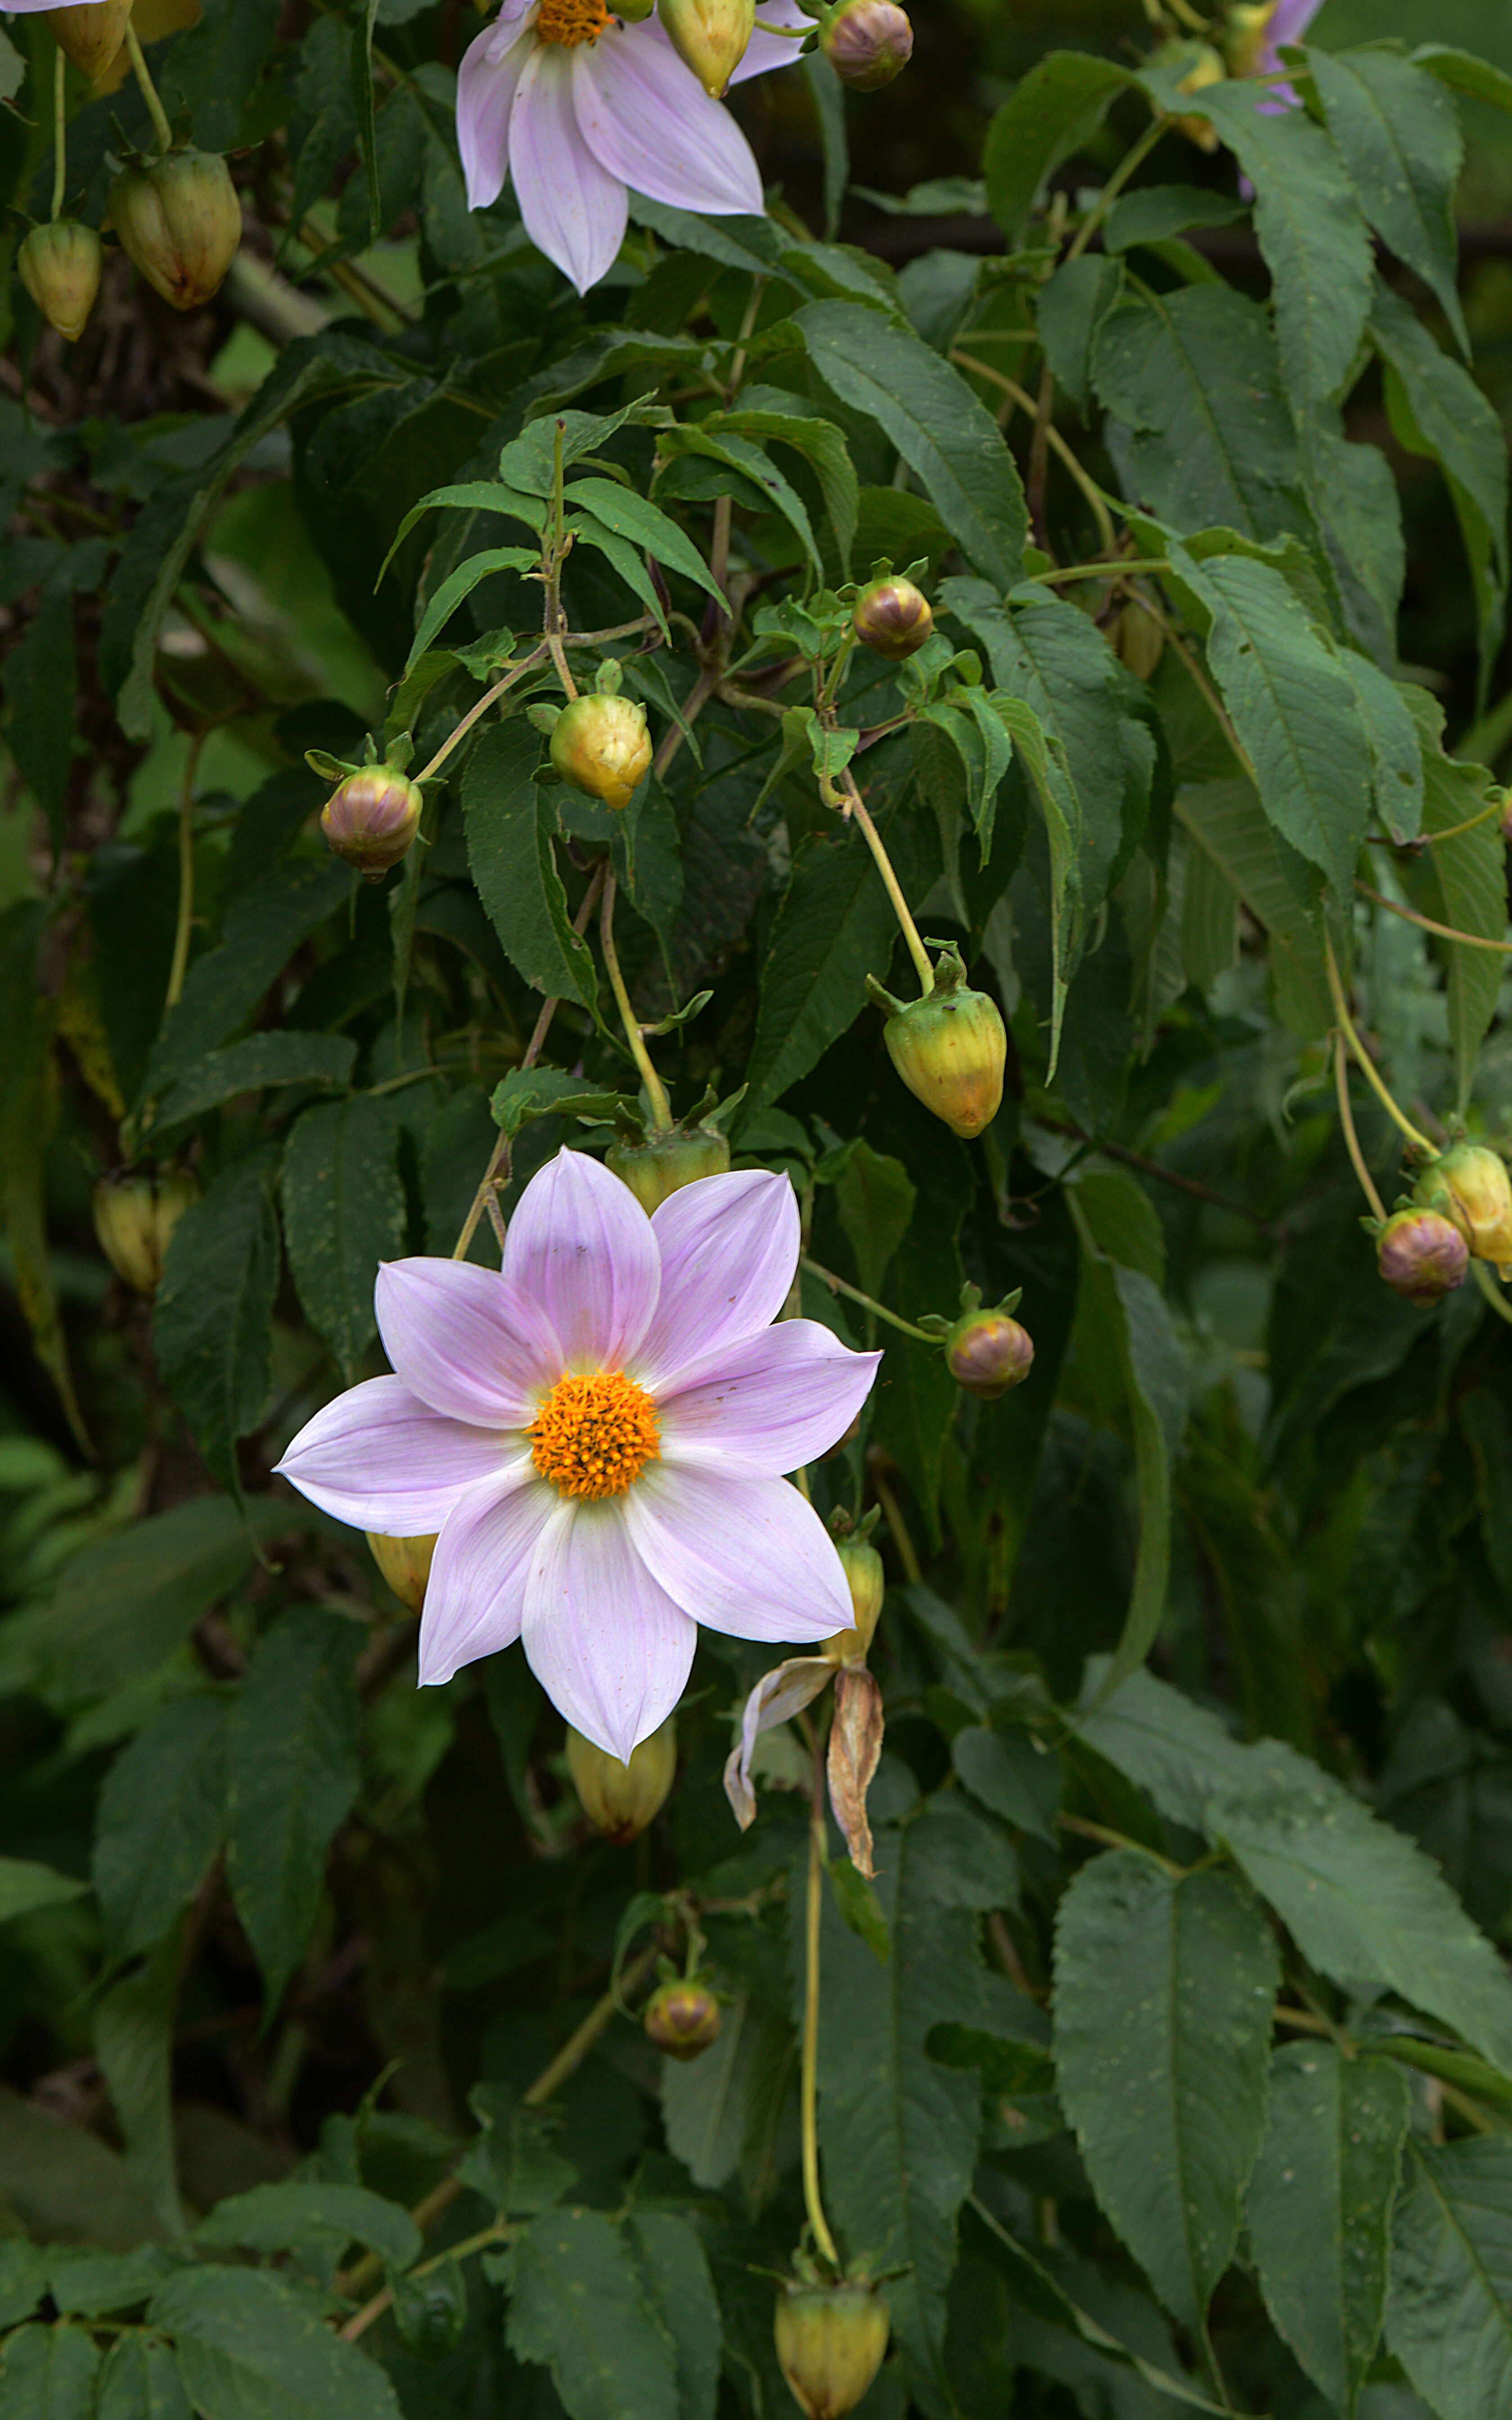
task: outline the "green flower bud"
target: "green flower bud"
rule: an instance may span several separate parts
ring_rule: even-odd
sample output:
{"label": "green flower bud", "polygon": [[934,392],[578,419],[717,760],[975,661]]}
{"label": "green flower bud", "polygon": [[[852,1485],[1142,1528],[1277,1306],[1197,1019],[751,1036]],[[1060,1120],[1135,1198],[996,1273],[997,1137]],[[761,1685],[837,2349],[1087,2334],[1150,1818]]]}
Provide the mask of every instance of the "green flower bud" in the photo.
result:
{"label": "green flower bud", "polygon": [[868,2284],[848,2281],[827,2287],[795,2280],[784,2286],[779,2296],[775,2319],[776,2349],[783,2375],[808,2420],[841,2420],[863,2397],[878,2372],[887,2348],[890,2321],[887,2303]]}
{"label": "green flower bud", "polygon": [[872,581],[856,598],[852,622],[856,638],[871,650],[889,660],[903,660],[922,647],[933,634],[933,623],[932,609],[921,592],[910,579],[887,576]]}
{"label": "green flower bud", "polygon": [[1230,6],[1223,34],[1223,44],[1229,74],[1236,79],[1256,73],[1266,46],[1266,36],[1276,8],[1275,0],[1240,0],[1240,5]]}
{"label": "green flower bud", "polygon": [[1419,1306],[1429,1307],[1464,1282],[1468,1272],[1470,1249],[1458,1229],[1436,1210],[1414,1208],[1396,1212],[1381,1227],[1377,1243],[1378,1271],[1386,1284],[1396,1293]]}
{"label": "green flower bud", "polygon": [[175,308],[185,313],[210,300],[220,287],[240,242],[242,228],[240,206],[224,157],[191,149],[172,151],[159,160],[127,168],[115,178],[110,194],[111,215],[121,245],[147,282]]}
{"label": "green flower bud", "polygon": [[61,6],[45,11],[46,20],[67,59],[96,82],[113,63],[122,44],[132,0],[90,0],[90,5]]}
{"label": "green flower bud", "polygon": [[19,246],[16,264],[26,290],[51,325],[71,343],[82,334],[99,290],[102,256],[100,238],[93,228],[73,220],[60,220],[33,228]]}
{"label": "green flower bud", "polygon": [[380,1572],[391,1590],[410,1612],[418,1616],[422,1612],[438,1533],[409,1537],[389,1536],[366,1531],[367,1543]]}
{"label": "green flower bud", "polygon": [[841,83],[860,91],[877,90],[890,82],[910,60],[914,33],[906,13],[891,0],[841,0],[821,20],[819,44]]}
{"label": "green flower bud", "polygon": [[720,2033],[721,2018],[717,1998],[707,1984],[695,1978],[666,1982],[652,1995],[643,2014],[643,2027],[650,2040],[666,2054],[681,2061],[692,2060],[712,2045]]}
{"label": "green flower bud", "polygon": [[1149,681],[1157,669],[1164,651],[1165,634],[1159,623],[1138,599],[1131,597],[1115,617],[1108,634],[1118,659],[1140,680]]}
{"label": "green flower bud", "polygon": [[1440,1213],[1461,1234],[1473,1256],[1495,1264],[1504,1279],[1512,1280],[1512,1187],[1505,1164],[1497,1154],[1482,1146],[1464,1143],[1456,1145],[1424,1170],[1413,1188],[1413,1202]]}
{"label": "green flower bud", "polygon": [[95,1189],[93,1208],[96,1233],[102,1250],[114,1272],[139,1295],[150,1298],[157,1291],[172,1234],[184,1212],[199,1198],[199,1184],[188,1171],[167,1168],[156,1171],[133,1171],[125,1167],[101,1177]]}
{"label": "green flower bud", "polygon": [[386,872],[408,853],[418,829],[424,804],[421,790],[397,769],[381,764],[353,773],[341,783],[320,814],[321,829],[333,850],[370,881],[381,881]]}
{"label": "green flower bud", "polygon": [[885,1571],[880,1555],[868,1541],[852,1538],[836,1540],[837,1550],[848,1584],[856,1627],[832,1634],[821,1641],[820,1653],[836,1667],[864,1663],[875,1632],[885,1594]]}
{"label": "green flower bud", "polygon": [[1007,1055],[1007,1033],[1000,1012],[991,999],[967,987],[960,954],[949,944],[936,963],[934,987],[928,995],[903,1005],[869,980],[869,990],[888,1016],[883,1037],[897,1073],[918,1099],[963,1139],[975,1138],[991,1123],[1000,1106]]}
{"label": "green flower bud", "polygon": [[963,1389],[985,1401],[995,1401],[1027,1377],[1034,1358],[1034,1344],[1018,1321],[1001,1311],[978,1310],[964,1314],[952,1328],[946,1343],[945,1357],[951,1374]]}
{"label": "green flower bud", "polygon": [[747,50],[753,27],[755,0],[657,0],[661,23],[675,51],[711,96],[720,98]]}
{"label": "green flower bud", "polygon": [[676,1768],[675,1719],[671,1716],[633,1751],[628,1764],[600,1749],[570,1727],[565,1737],[568,1766],[579,1801],[597,1829],[615,1844],[624,1845],[636,1838],[656,1817],[671,1789]]}
{"label": "green flower bud", "polygon": [[651,1134],[640,1143],[615,1142],[606,1155],[606,1167],[622,1179],[649,1215],[675,1191],[704,1177],[728,1171],[731,1155],[728,1138],[710,1125]]}
{"label": "green flower bud", "polygon": [[572,786],[616,810],[624,809],[651,765],[653,750],[644,709],[640,704],[623,697],[594,692],[579,696],[561,713],[550,737],[550,759],[558,773]]}

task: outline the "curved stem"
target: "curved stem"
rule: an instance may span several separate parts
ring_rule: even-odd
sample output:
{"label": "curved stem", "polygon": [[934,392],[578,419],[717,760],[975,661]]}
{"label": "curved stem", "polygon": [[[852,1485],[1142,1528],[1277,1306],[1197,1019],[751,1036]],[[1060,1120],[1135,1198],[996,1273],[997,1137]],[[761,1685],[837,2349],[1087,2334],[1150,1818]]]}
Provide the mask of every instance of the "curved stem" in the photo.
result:
{"label": "curved stem", "polygon": [[1407,1140],[1428,1158],[1436,1156],[1434,1145],[1405,1117],[1380,1076],[1363,1044],[1350,1018],[1331,941],[1325,935],[1326,970],[1332,997],[1340,1028],[1348,1040],[1354,1057],[1384,1109]]}
{"label": "curved stem", "polygon": [[1104,218],[1109,208],[1128,180],[1167,130],[1168,120],[1157,116],[1112,173],[1068,250],[1067,260],[1073,260],[1082,255]]}
{"label": "curved stem", "polygon": [[892,1311],[887,1307],[804,1254],[800,1260],[800,1267],[823,1281],[833,1293],[837,1293],[865,1308],[874,1315],[905,1335],[928,1344],[936,1344],[939,1340]]}
{"label": "curved stem", "polygon": [[824,2211],[820,2189],[817,2135],[817,2055],[821,1992],[820,1972],[822,1898],[825,1858],[824,1766],[819,1741],[815,1736],[812,1753],[812,1775],[805,1939],[806,1960],[801,2071],[800,2110],[803,2187],[807,2214],[818,2250],[838,2274],[842,2265]]}
{"label": "curved stem", "polygon": [[186,976],[193,910],[193,816],[197,768],[206,736],[202,731],[191,739],[180,792],[178,832],[179,892],[174,948],[164,1002],[165,1011],[173,1008],[180,999]]}
{"label": "curved stem", "polygon": [[60,46],[55,53],[54,78],[54,164],[51,215],[54,224],[62,214],[66,178],[66,56]]}
{"label": "curved stem", "polygon": [[1512,1307],[1501,1292],[1485,1263],[1476,1257],[1471,1261],[1471,1270],[1484,1297],[1496,1313],[1512,1325]]}
{"label": "curved stem", "polygon": [[922,1580],[922,1567],[892,1489],[883,1469],[869,1456],[869,1475],[909,1583],[916,1584]]}
{"label": "curved stem", "polygon": [[1375,1216],[1384,1222],[1386,1216],[1384,1206],[1365,1161],[1358,1140],[1349,1096],[1346,1051],[1342,1032],[1335,1032],[1335,1081],[1341,1125],[1350,1156],[1358,1179]]}
{"label": "curved stem", "polygon": [[[1117,535],[1103,497],[1051,420],[1043,422],[1044,440],[1076,483],[1093,513],[1104,546],[1110,556],[1117,550]],[[954,365],[993,383],[1035,420],[1037,430],[1040,425],[1039,404],[1017,381],[955,347],[949,356]]]}
{"label": "curved stem", "polygon": [[125,31],[125,40],[131,68],[151,118],[161,153],[167,153],[172,147],[172,130],[148,70],[141,43],[131,22],[128,19]]}
{"label": "curved stem", "polygon": [[513,667],[480,698],[463,718],[414,779],[421,783],[432,777],[489,706],[527,673],[539,665],[548,651],[545,640],[530,655]]}
{"label": "curved stem", "polygon": [[838,776],[848,801],[845,812],[858,824],[871,850],[892,904],[925,996],[933,991],[934,972],[886,848],[848,768]]}
{"label": "curved stem", "polygon": [[1502,941],[1470,935],[1428,918],[1394,901],[1356,876],[1355,890],[1398,917],[1427,931],[1454,942],[1497,954],[1512,954],[1512,941]]}
{"label": "curved stem", "polygon": [[1475,814],[1439,832],[1420,835],[1422,845],[1434,847],[1470,832],[1493,817],[1500,817],[1507,812],[1504,799],[1493,799],[1489,804]]}
{"label": "curved stem", "polygon": [[625,985],[613,941],[612,918],[617,888],[615,876],[609,872],[605,879],[600,915],[600,938],[605,962],[625,1035],[651,1104],[653,1128],[661,1133],[669,1130],[673,1123],[667,1094],[654,1065]]}

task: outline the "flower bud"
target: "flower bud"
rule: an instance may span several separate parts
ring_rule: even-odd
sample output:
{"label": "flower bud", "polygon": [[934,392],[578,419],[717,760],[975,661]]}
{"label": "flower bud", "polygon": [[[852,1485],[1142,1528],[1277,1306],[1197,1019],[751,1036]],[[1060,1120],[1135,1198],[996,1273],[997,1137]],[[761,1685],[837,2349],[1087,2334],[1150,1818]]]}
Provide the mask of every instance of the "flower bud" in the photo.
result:
{"label": "flower bud", "polygon": [[1020,1384],[1028,1375],[1034,1357],[1033,1341],[1017,1321],[1000,1311],[976,1311],[964,1315],[951,1330],[944,1350],[947,1365],[960,1388],[984,1401],[995,1401]]}
{"label": "flower bud", "polygon": [[820,1654],[836,1667],[864,1663],[875,1632],[885,1594],[885,1571],[880,1555],[867,1540],[841,1538],[835,1542],[849,1590],[856,1628],[834,1633],[820,1642]]}
{"label": "flower bud", "polygon": [[891,0],[841,0],[820,23],[820,47],[841,83],[854,89],[870,92],[889,84],[908,62],[913,48],[913,32],[907,14]]}
{"label": "flower bud", "polygon": [[1258,72],[1268,47],[1267,33],[1276,11],[1276,0],[1242,0],[1229,8],[1222,39],[1229,74],[1236,79],[1250,76]]}
{"label": "flower bud", "polygon": [[102,1250],[114,1272],[135,1292],[148,1298],[156,1293],[172,1234],[184,1212],[199,1198],[199,1186],[190,1171],[169,1168],[156,1171],[116,1170],[100,1180],[95,1189],[93,1208],[96,1233]]}
{"label": "flower bud", "polygon": [[747,50],[753,27],[755,0],[657,0],[661,23],[674,50],[712,97],[720,99]]}
{"label": "flower bud", "polygon": [[381,1535],[369,1531],[364,1534],[375,1560],[390,1590],[410,1612],[418,1616],[422,1612],[438,1533],[409,1537]]}
{"label": "flower bud", "polygon": [[1512,1187],[1505,1164],[1497,1154],[1480,1145],[1457,1144],[1424,1170],[1412,1190],[1414,1202],[1437,1211],[1457,1229],[1474,1257],[1496,1264],[1503,1278],[1512,1280]]}
{"label": "flower bud", "polygon": [[797,2280],[785,2285],[779,2295],[775,2319],[776,2349],[782,2372],[797,2402],[810,2420],[840,2420],[860,2401],[877,2374],[887,2350],[890,2325],[888,2304],[870,2285],[849,2281],[826,2287]]}
{"label": "flower bud", "polygon": [[353,773],[338,786],[320,814],[321,828],[333,851],[369,881],[380,882],[388,870],[408,853],[417,831],[423,809],[423,793],[402,773],[390,766],[377,766]]}
{"label": "flower bud", "polygon": [[627,1186],[649,1216],[675,1191],[704,1177],[728,1171],[731,1155],[727,1138],[715,1127],[701,1125],[691,1129],[679,1128],[650,1134],[642,1143],[615,1142],[606,1155],[606,1166]]}
{"label": "flower bud", "polygon": [[132,0],[85,0],[85,4],[58,7],[46,10],[46,20],[67,59],[93,80],[98,80],[112,64],[121,47]]}
{"label": "flower bud", "polygon": [[1150,680],[1162,659],[1165,636],[1159,623],[1136,597],[1129,598],[1115,618],[1108,634],[1119,660],[1141,681]]}
{"label": "flower bud", "polygon": [[584,1809],[598,1830],[618,1846],[629,1843],[644,1830],[662,1807],[673,1784],[676,1763],[675,1721],[671,1716],[633,1750],[628,1765],[594,1745],[570,1727],[566,1734],[566,1753],[573,1784]]}
{"label": "flower bud", "polygon": [[557,771],[570,785],[617,810],[624,809],[651,765],[653,750],[645,713],[641,705],[625,697],[594,692],[578,697],[560,714],[550,737],[550,759]]}
{"label": "flower bud", "polygon": [[32,228],[19,247],[16,265],[27,292],[51,325],[70,342],[80,337],[95,302],[100,279],[102,253],[99,236],[93,228],[73,220],[59,220]]}
{"label": "flower bud", "polygon": [[959,954],[951,947],[944,951],[936,966],[934,989],[904,1006],[870,985],[889,1016],[883,1034],[894,1067],[910,1091],[962,1139],[975,1138],[992,1122],[1001,1103],[1007,1054],[1007,1034],[1001,1015],[992,999],[967,987]]}
{"label": "flower bud", "polygon": [[695,1978],[664,1983],[652,1996],[643,2014],[644,2030],[653,2043],[666,2054],[681,2061],[691,2060],[712,2045],[720,2033],[721,2016],[717,1999],[709,1985]]}
{"label": "flower bud", "polygon": [[874,580],[859,594],[853,612],[853,627],[856,637],[867,648],[889,660],[900,661],[911,656],[926,644],[933,629],[933,611],[920,590],[906,578],[887,576]]}
{"label": "flower bud", "polygon": [[1398,1211],[1381,1227],[1377,1243],[1378,1269],[1384,1282],[1398,1295],[1422,1307],[1429,1307],[1465,1281],[1470,1257],[1468,1245],[1458,1228],[1437,1211],[1420,1208]]}
{"label": "flower bud", "polygon": [[111,215],[121,245],[147,282],[176,309],[185,313],[210,300],[219,289],[240,242],[242,228],[240,206],[224,157],[187,148],[124,170],[113,180],[110,195]]}

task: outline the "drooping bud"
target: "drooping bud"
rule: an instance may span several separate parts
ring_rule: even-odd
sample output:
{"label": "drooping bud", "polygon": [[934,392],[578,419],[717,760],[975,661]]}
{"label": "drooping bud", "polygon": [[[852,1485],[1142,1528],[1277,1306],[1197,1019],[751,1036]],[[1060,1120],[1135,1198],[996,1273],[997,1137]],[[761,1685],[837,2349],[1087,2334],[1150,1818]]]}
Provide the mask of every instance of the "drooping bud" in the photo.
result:
{"label": "drooping bud", "polygon": [[856,1627],[831,1635],[821,1641],[820,1652],[836,1667],[863,1663],[875,1632],[885,1594],[885,1569],[879,1553],[866,1539],[842,1537],[835,1542],[849,1590]]}
{"label": "drooping bud", "polygon": [[422,1611],[437,1539],[437,1533],[410,1537],[388,1536],[369,1531],[365,1533],[371,1552],[386,1583],[402,1604],[417,1617]]}
{"label": "drooping bud", "polygon": [[973,1310],[959,1320],[947,1340],[945,1357],[951,1374],[963,1389],[985,1401],[995,1401],[1020,1384],[1028,1375],[1034,1357],[1034,1343],[1018,1321],[999,1310]]}
{"label": "drooping bud", "polygon": [[825,2286],[799,2280],[785,2284],[779,2295],[775,2319],[776,2350],[784,2377],[808,2420],[841,2420],[861,2400],[877,2374],[887,2350],[890,2325],[888,2304],[873,2288],[861,2281]]}
{"label": "drooping bud", "polygon": [[1158,621],[1135,596],[1126,601],[1115,618],[1108,635],[1119,659],[1139,680],[1149,681],[1158,667],[1165,648],[1165,634]]}
{"label": "drooping bud", "polygon": [[1429,1307],[1465,1281],[1470,1259],[1469,1247],[1459,1230],[1435,1210],[1417,1208],[1398,1211],[1386,1220],[1377,1238],[1378,1269],[1383,1280],[1396,1293],[1420,1307]]}
{"label": "drooping bud", "polygon": [[376,766],[354,772],[342,782],[321,812],[320,826],[332,849],[367,880],[378,883],[408,853],[419,827],[424,802],[420,788],[392,766]]}
{"label": "drooping bud", "polygon": [[913,33],[908,16],[893,0],[841,0],[820,22],[819,44],[840,82],[855,90],[873,91],[891,82],[912,57]]}
{"label": "drooping bud", "polygon": [[720,2034],[721,2017],[718,2000],[708,1983],[696,1979],[672,1980],[660,1986],[647,2004],[642,2020],[646,2035],[656,2047],[680,2061],[689,2061],[710,2047]]}
{"label": "drooping bud", "polygon": [[753,27],[755,0],[657,0],[660,21],[674,50],[712,97],[720,99],[748,48]]}
{"label": "drooping bud", "polygon": [[672,1193],[705,1176],[728,1172],[731,1156],[728,1139],[715,1127],[702,1125],[649,1135],[640,1143],[618,1141],[606,1154],[606,1166],[627,1186],[649,1216]]}
{"label": "drooping bud", "polygon": [[100,1245],[114,1272],[142,1296],[152,1297],[161,1280],[169,1243],[179,1218],[199,1197],[199,1184],[189,1171],[170,1168],[150,1171],[123,1168],[103,1176],[96,1186],[93,1207],[95,1227]]}
{"label": "drooping bud", "polygon": [[220,288],[242,237],[241,209],[224,157],[189,148],[124,169],[112,182],[110,212],[121,245],[148,285],[175,308],[185,313],[209,301]]}
{"label": "drooping bud", "polygon": [[1497,1154],[1482,1146],[1464,1143],[1454,1146],[1424,1170],[1413,1188],[1413,1202],[1440,1213],[1459,1233],[1473,1256],[1495,1264],[1504,1279],[1512,1280],[1512,1187],[1505,1164]]}
{"label": "drooping bud", "polygon": [[550,759],[558,773],[572,786],[616,810],[624,809],[651,765],[653,750],[645,711],[638,702],[620,696],[595,692],[579,696],[561,713],[550,735]]}
{"label": "drooping bud", "polygon": [[995,1115],[1001,1102],[1007,1056],[1007,1032],[995,1002],[965,985],[964,964],[953,944],[942,945],[932,992],[906,1004],[895,1001],[869,977],[868,990],[888,1016],[883,1034],[894,1067],[911,1093],[964,1140],[980,1134]]}
{"label": "drooping bud", "polygon": [[85,0],[85,4],[54,8],[46,11],[46,19],[64,55],[83,72],[97,82],[115,59],[123,42],[132,0]]}
{"label": "drooping bud", "polygon": [[675,1719],[671,1716],[633,1750],[628,1765],[594,1745],[570,1727],[566,1734],[566,1752],[573,1783],[584,1809],[598,1830],[614,1844],[625,1845],[638,1837],[656,1817],[671,1789],[676,1768]]}
{"label": "drooping bud", "polygon": [[911,580],[899,576],[885,576],[872,581],[858,596],[853,612],[853,628],[859,642],[887,660],[902,661],[926,644],[933,630],[933,614],[926,597]]}
{"label": "drooping bud", "polygon": [[95,302],[100,279],[102,254],[100,238],[93,228],[70,219],[35,226],[24,238],[17,253],[17,267],[27,292],[51,325],[71,343],[81,335]]}

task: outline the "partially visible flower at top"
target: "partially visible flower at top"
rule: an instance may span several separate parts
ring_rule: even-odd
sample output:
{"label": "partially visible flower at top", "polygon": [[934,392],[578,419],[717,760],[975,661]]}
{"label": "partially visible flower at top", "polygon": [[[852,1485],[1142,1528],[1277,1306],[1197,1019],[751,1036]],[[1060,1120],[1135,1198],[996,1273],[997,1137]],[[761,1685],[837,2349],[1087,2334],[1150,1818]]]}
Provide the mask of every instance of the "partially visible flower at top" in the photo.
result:
{"label": "partially visible flower at top", "polygon": [[[760,214],[764,205],[758,165],[738,125],[678,56],[656,16],[635,23],[616,21],[604,0],[505,0],[494,23],[470,44],[458,78],[457,132],[471,209],[489,206],[512,176],[524,225],[532,241],[584,292],[603,276],[618,254],[627,223],[627,188],[669,206],[714,215]],[[769,0],[731,81],[737,82],[795,59],[798,43],[764,26],[809,27],[795,0]]]}
{"label": "partially visible flower at top", "polygon": [[[1279,46],[1302,40],[1323,0],[1241,0],[1230,8],[1223,40],[1229,71],[1235,78],[1273,75],[1280,71]],[[1276,98],[1284,102],[1297,99],[1288,86],[1275,87]]]}
{"label": "partially visible flower at top", "polygon": [[518,1638],[546,1692],[578,1732],[624,1763],[672,1710],[687,1681],[699,1623],[747,1640],[816,1642],[853,1623],[851,1595],[833,1543],[805,1497],[781,1476],[823,1453],[848,1426],[870,1390],[880,1355],[852,1353],[817,1322],[778,1319],[800,1253],[798,1208],[788,1178],[759,1170],[710,1176],[677,1190],[648,1218],[626,1187],[594,1159],[564,1150],[529,1183],[508,1229],[501,1272],[429,1257],[383,1264],[375,1293],[378,1324],[394,1372],[339,1396],[300,1432],[278,1467],[313,1503],[351,1526],[395,1536],[439,1531],[420,1629],[419,1680],[432,1683]]}

